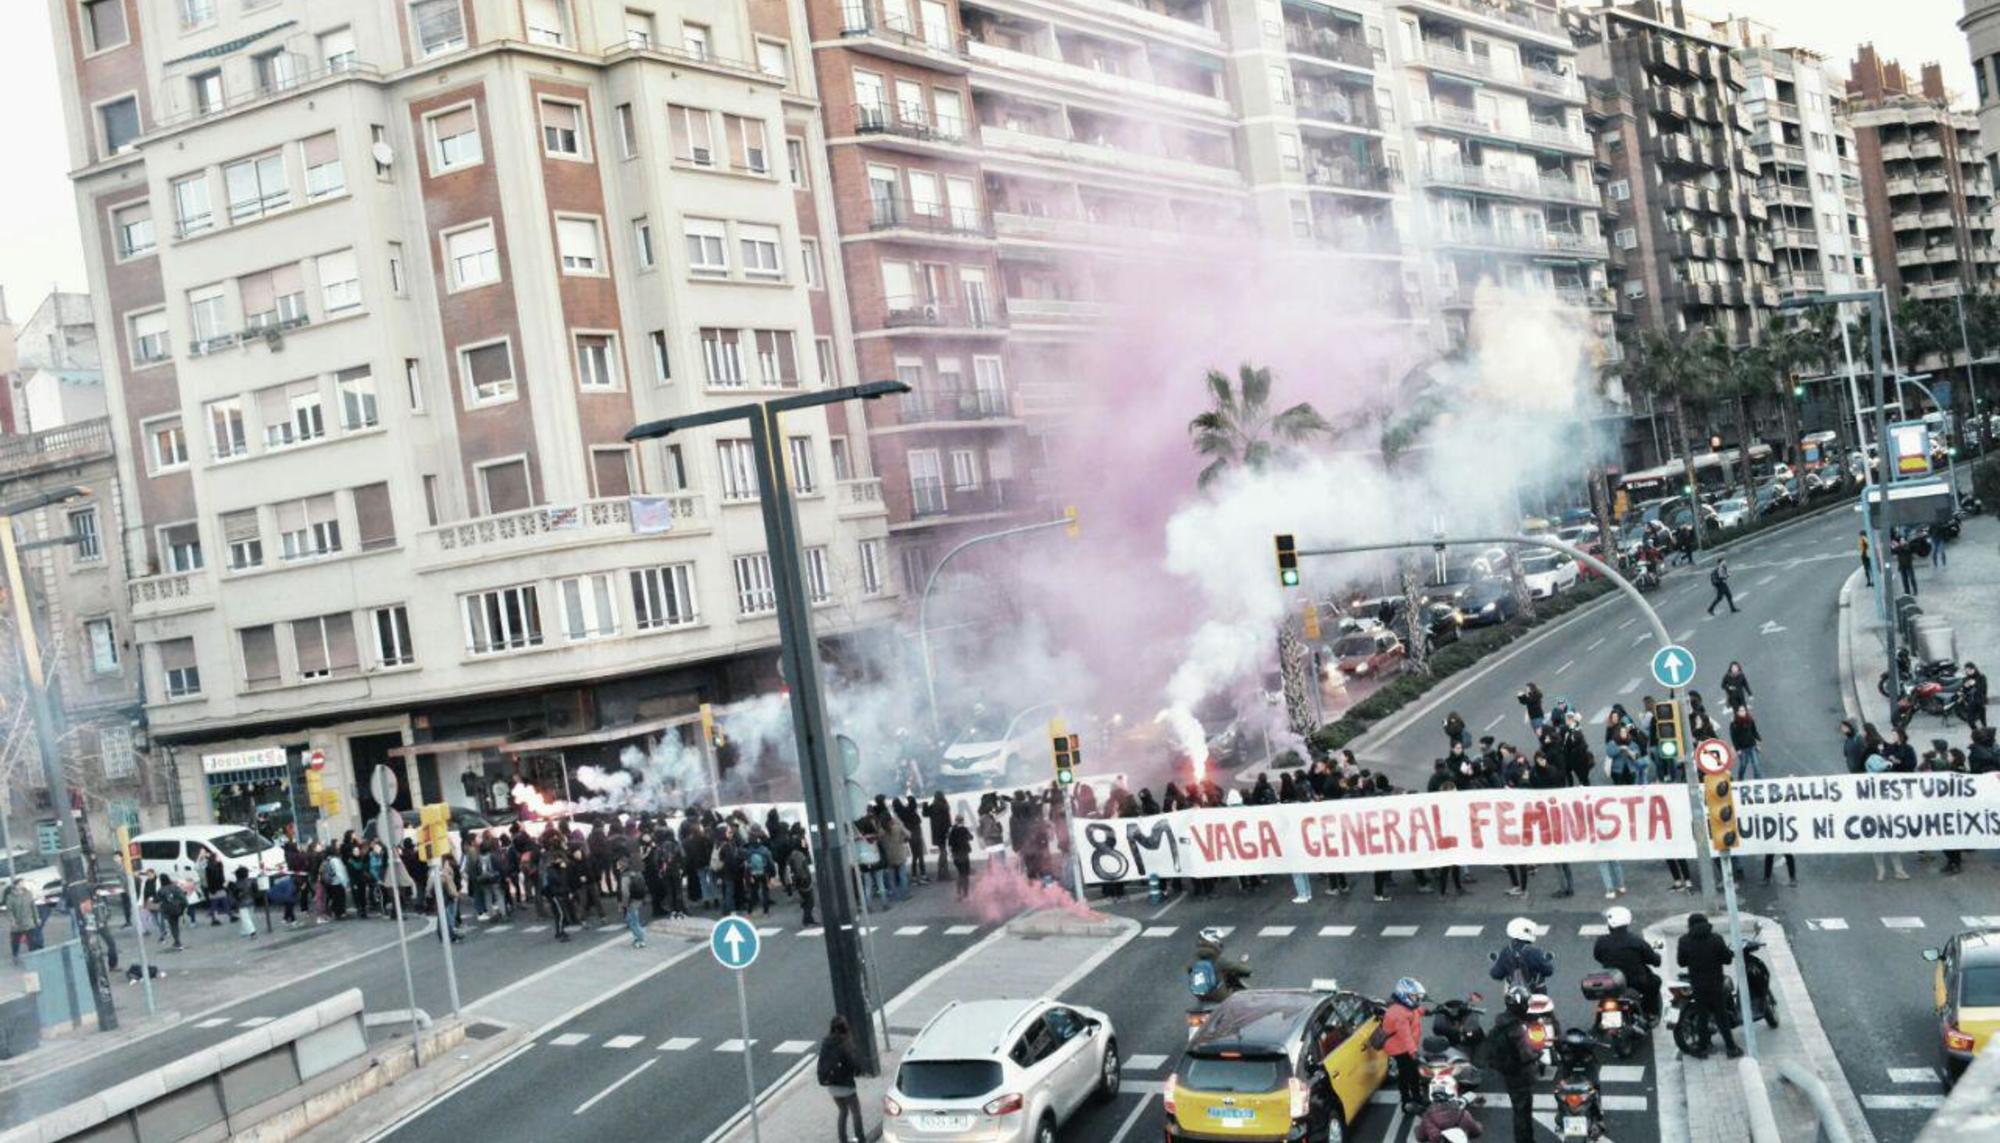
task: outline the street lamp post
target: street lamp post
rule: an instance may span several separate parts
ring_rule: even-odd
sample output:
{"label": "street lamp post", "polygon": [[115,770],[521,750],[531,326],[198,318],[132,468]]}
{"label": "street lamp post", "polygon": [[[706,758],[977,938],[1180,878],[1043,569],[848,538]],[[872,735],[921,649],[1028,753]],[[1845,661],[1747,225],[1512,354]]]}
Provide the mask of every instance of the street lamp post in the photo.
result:
{"label": "street lamp post", "polygon": [[879,1057],[863,979],[864,968],[850,879],[842,783],[831,762],[830,744],[790,486],[782,461],[773,451],[784,438],[779,420],[784,412],[909,391],[909,385],[895,381],[876,382],[668,418],[635,426],[624,435],[627,441],[656,439],[681,430],[737,421],[747,422],[756,463],[759,497],[777,606],[782,668],[789,687],[795,741],[810,832],[820,858],[815,864],[820,896],[825,908],[824,933],[835,1009],[849,1027],[860,1072],[872,1075],[879,1071]]}
{"label": "street lamp post", "polygon": [[1022,534],[1058,527],[1075,527],[1076,517],[1066,516],[1059,518],[1011,528],[968,538],[951,548],[932,568],[921,591],[918,608],[920,658],[925,679],[928,705],[934,738],[941,738],[943,734],[936,691],[934,666],[928,636],[928,604],[941,573],[949,562],[965,550],[980,544]]}

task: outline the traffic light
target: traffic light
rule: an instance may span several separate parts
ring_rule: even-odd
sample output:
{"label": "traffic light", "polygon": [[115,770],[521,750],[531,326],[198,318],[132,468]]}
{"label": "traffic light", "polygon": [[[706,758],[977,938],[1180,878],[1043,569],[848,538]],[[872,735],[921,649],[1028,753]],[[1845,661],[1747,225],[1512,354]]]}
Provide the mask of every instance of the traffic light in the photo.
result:
{"label": "traffic light", "polygon": [[1725,771],[1717,774],[1705,774],[1702,779],[1706,817],[1712,853],[1719,854],[1731,852],[1737,848],[1740,840],[1737,825],[1733,781],[1729,773]]}
{"label": "traffic light", "polygon": [[435,860],[450,852],[449,821],[449,806],[443,802],[419,806],[419,832],[418,845],[420,856],[425,860]]}
{"label": "traffic light", "polygon": [[1802,399],[1805,395],[1805,387],[1803,383],[1796,383],[1792,389],[1792,394],[1795,399]]}
{"label": "traffic light", "polygon": [[1068,787],[1074,783],[1076,766],[1080,763],[1081,748],[1079,736],[1067,732],[1065,720],[1058,717],[1050,720],[1049,729],[1055,773],[1055,780],[1059,786]]}
{"label": "traffic light", "polygon": [[1080,536],[1081,529],[1078,509],[1074,506],[1067,506],[1064,510],[1064,516],[1068,522],[1065,526],[1065,533],[1070,538],[1076,538]]}
{"label": "traffic light", "polygon": [[719,749],[727,744],[726,734],[720,731],[713,715],[711,704],[703,703],[699,707],[703,740],[711,749]]}
{"label": "traffic light", "polygon": [[1280,584],[1284,587],[1297,587],[1300,582],[1297,547],[1294,534],[1276,534],[1275,539],[1276,553]]}
{"label": "traffic light", "polygon": [[1308,641],[1318,641],[1321,637],[1321,630],[1319,610],[1317,603],[1310,601],[1305,606],[1303,614],[1303,633]]}
{"label": "traffic light", "polygon": [[1660,757],[1667,762],[1677,761],[1682,754],[1685,738],[1679,703],[1673,699],[1655,703],[1652,711],[1654,722],[1654,738],[1656,750]]}

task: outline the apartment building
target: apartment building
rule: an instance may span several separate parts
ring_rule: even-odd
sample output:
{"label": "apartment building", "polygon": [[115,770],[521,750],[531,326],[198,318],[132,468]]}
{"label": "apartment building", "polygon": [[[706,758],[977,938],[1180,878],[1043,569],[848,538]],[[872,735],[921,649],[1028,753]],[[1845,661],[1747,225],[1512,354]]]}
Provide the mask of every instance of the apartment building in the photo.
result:
{"label": "apartment building", "polygon": [[[331,828],[352,827],[375,809],[360,783],[378,762],[401,772],[404,798],[463,801],[516,774],[561,794],[579,762],[611,763],[623,746],[682,731],[700,700],[724,701],[775,685],[775,608],[748,434],[727,424],[631,448],[622,437],[631,424],[856,378],[839,300],[825,298],[829,235],[807,42],[776,6],[720,0],[656,7],[647,0],[407,0],[358,8],[281,0],[53,0],[62,89],[125,510],[116,524],[132,565],[129,668],[142,680],[148,730],[176,791],[180,819],[317,823],[303,774],[323,766]],[[894,610],[885,514],[866,438],[816,412],[792,414],[779,447],[799,501],[805,577],[827,636],[875,623]]]}
{"label": "apartment building", "polygon": [[2000,182],[2000,0],[1966,0],[1965,13],[1957,24],[1966,36],[1974,74],[1983,156],[1987,164],[1990,181]]}
{"label": "apartment building", "polygon": [[1870,44],[1861,46],[1852,64],[1849,89],[1870,248],[1878,279],[1892,297],[1939,298],[1990,288],[2000,273],[2000,250],[1995,247],[1992,213],[1994,184],[1980,142],[1979,121],[1973,113],[1954,111],[1938,65],[1927,63],[1914,84],[1898,63],[1881,59]]}
{"label": "apartment building", "polygon": [[1757,189],[1767,208],[1775,259],[1772,277],[1781,298],[1820,293],[1844,293],[1873,287],[1857,145],[1848,112],[1846,78],[1820,56],[1805,49],[1782,46],[1771,28],[1740,18],[1715,27],[1733,45],[1732,54],[1744,77],[1742,108],[1750,122],[1752,146],[1761,160]]}
{"label": "apartment building", "polygon": [[1752,341],[1778,296],[1770,277],[1775,255],[1767,224],[1769,212],[1755,185],[1764,165],[1752,149],[1748,116],[1741,107],[1744,78],[1726,43],[1689,18],[1677,0],[1639,2],[1570,14],[1582,73],[1591,81],[1596,152],[1608,208],[1613,213],[1614,285],[1620,296],[1621,329],[1630,337],[1639,327],[1679,334],[1719,326],[1732,344]]}
{"label": "apartment building", "polygon": [[86,294],[53,291],[40,303],[16,333],[16,362],[5,372],[11,431],[30,432],[52,429],[106,415],[104,384],[90,299]]}

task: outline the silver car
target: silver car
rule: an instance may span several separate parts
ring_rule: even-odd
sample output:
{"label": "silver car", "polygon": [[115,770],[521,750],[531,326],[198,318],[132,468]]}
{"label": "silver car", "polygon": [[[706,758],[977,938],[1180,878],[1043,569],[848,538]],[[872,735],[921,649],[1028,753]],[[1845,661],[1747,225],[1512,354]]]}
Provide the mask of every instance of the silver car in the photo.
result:
{"label": "silver car", "polygon": [[1092,1097],[1113,1098],[1120,1088],[1121,1063],[1112,1023],[1103,1012],[1044,999],[954,1001],[932,1018],[905,1052],[893,1082],[883,1100],[883,1143],[1054,1143],[1058,1128]]}

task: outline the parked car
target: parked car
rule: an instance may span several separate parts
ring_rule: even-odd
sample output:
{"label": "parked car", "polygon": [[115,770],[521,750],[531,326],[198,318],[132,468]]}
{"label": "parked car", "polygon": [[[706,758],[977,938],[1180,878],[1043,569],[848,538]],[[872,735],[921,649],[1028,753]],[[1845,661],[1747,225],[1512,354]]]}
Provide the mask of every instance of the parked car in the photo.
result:
{"label": "parked car", "polygon": [[[496,824],[480,812],[458,805],[450,805],[448,812],[449,829],[455,840],[465,831],[482,832],[491,828]],[[415,810],[402,810],[400,814],[405,832],[413,834],[420,828],[420,813]],[[379,817],[372,817],[364,824],[363,838],[371,842],[376,840],[379,827]]]}
{"label": "parked car", "polygon": [[909,1043],[883,1101],[883,1143],[1053,1143],[1060,1128],[1092,1098],[1114,1099],[1120,1090],[1122,1062],[1110,1017],[1096,1010],[1039,998],[951,1001]]}
{"label": "parked car", "polygon": [[997,735],[991,728],[991,722],[977,719],[956,737],[944,751],[936,774],[941,785],[1023,785],[1042,773],[1036,764],[1047,763],[1048,743],[1043,733],[1046,721],[1054,712],[1053,702],[1033,705],[1015,715]]}
{"label": "parked car", "polygon": [[1922,955],[1936,965],[1933,977],[1934,1012],[1939,1025],[1941,1059],[1948,1080],[1955,1080],[2000,1030],[2000,929],[1986,928],[1957,933],[1940,948],[1926,948]]}
{"label": "parked car", "polygon": [[285,872],[286,864],[282,848],[267,838],[239,825],[187,825],[150,831],[130,839],[136,870],[150,869],[183,883],[195,882],[191,900],[200,900],[203,892],[197,876],[199,856],[205,851],[222,863],[225,881],[234,879],[237,868],[247,869],[252,878]]}
{"label": "parked car", "polygon": [[1328,654],[1343,673],[1358,676],[1379,675],[1393,670],[1406,655],[1402,641],[1394,634],[1384,629],[1349,634],[1334,642],[1328,650]]}
{"label": "parked car", "polygon": [[[1434,647],[1456,642],[1461,634],[1462,618],[1455,606],[1442,602],[1431,602],[1423,606],[1428,620],[1424,634],[1427,640],[1426,646]],[[1401,600],[1397,600],[1387,625],[1389,631],[1407,646],[1411,641],[1410,626]]]}
{"label": "parked car", "polygon": [[1523,577],[1532,595],[1537,598],[1546,598],[1575,586],[1579,577],[1578,563],[1571,557],[1557,552],[1535,552],[1522,557]]}
{"label": "parked car", "polygon": [[1496,580],[1489,580],[1473,586],[1463,597],[1460,606],[1465,626],[1487,626],[1500,624],[1512,619],[1518,612],[1519,608],[1509,583]]}
{"label": "parked car", "polygon": [[1747,499],[1736,497],[1717,502],[1713,507],[1714,514],[1713,519],[1716,526],[1720,528],[1737,528],[1747,522],[1749,515],[1749,505]]}
{"label": "parked car", "polygon": [[1381,1005],[1352,992],[1297,989],[1249,989],[1226,998],[1204,1019],[1167,1083],[1163,1098],[1168,1143],[1199,1140],[1341,1141],[1384,1083],[1390,1060],[1369,1042],[1380,1024]]}

